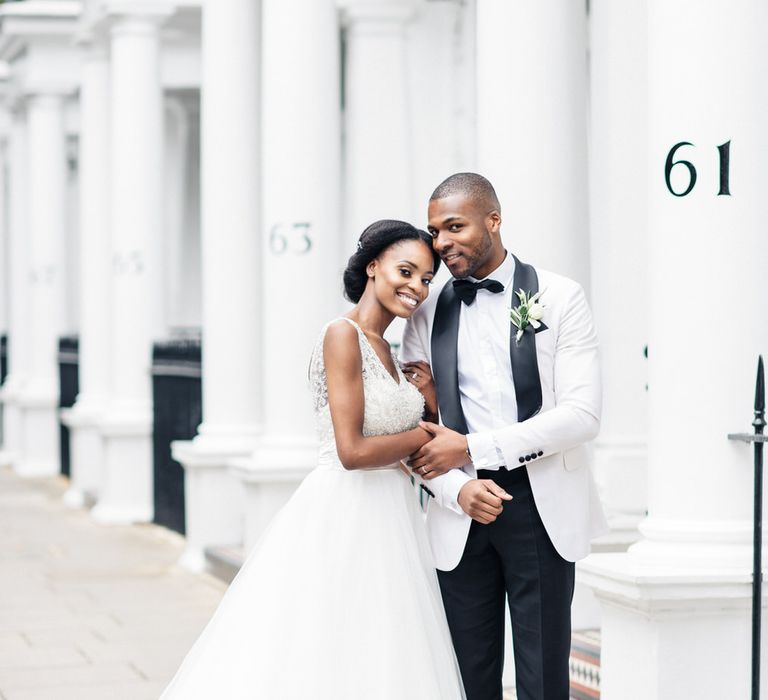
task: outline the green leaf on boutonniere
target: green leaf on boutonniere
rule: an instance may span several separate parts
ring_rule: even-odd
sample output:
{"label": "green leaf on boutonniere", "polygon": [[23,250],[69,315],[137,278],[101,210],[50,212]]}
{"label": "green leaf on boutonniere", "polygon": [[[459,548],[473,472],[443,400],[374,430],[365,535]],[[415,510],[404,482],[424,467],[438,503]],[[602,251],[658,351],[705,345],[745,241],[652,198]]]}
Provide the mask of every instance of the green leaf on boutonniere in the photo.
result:
{"label": "green leaf on boutonniere", "polygon": [[510,309],[510,318],[513,325],[518,328],[516,335],[516,343],[519,343],[527,326],[531,325],[536,329],[541,326],[540,320],[543,316],[546,307],[538,301],[545,290],[538,291],[534,294],[521,289],[515,292],[520,302],[519,307]]}

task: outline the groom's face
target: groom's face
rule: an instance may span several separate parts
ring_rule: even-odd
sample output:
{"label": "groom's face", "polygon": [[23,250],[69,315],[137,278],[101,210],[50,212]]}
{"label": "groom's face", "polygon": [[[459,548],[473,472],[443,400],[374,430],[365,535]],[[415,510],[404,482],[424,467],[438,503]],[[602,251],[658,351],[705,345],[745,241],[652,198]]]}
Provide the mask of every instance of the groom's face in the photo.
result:
{"label": "groom's face", "polygon": [[433,238],[433,246],[454,277],[459,279],[471,276],[478,278],[484,277],[491,270],[486,270],[496,251],[496,247],[501,245],[498,235],[500,216],[495,210],[490,212],[465,195],[458,194],[430,201],[428,212],[428,230]]}

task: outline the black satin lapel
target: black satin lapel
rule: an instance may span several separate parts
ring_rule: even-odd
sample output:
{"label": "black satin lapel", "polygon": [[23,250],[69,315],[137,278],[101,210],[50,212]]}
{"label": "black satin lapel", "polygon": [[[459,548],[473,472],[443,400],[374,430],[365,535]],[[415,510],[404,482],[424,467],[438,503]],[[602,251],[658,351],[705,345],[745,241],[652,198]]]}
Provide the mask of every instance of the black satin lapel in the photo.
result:
{"label": "black satin lapel", "polygon": [[453,285],[449,282],[444,287],[437,302],[431,339],[432,361],[432,370],[436,388],[442,423],[449,428],[463,434],[468,432],[460,401],[458,381],[457,351],[459,322],[461,307],[461,302],[453,290]]}
{"label": "black satin lapel", "polygon": [[[542,395],[536,350],[535,331],[531,324],[526,327],[519,343],[515,340],[518,328],[510,321],[510,352],[513,380],[515,388],[518,417],[518,421],[523,421],[538,413],[542,405]],[[515,292],[522,290],[534,294],[539,291],[537,274],[534,268],[513,256],[515,260],[512,299],[512,308],[518,308],[520,301]],[[543,325],[539,330],[545,330]]]}

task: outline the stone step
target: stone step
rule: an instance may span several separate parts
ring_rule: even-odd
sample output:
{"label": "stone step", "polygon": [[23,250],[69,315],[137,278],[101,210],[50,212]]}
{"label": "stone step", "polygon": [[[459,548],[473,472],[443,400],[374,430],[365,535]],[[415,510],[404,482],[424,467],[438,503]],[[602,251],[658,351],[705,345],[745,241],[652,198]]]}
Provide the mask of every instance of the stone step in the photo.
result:
{"label": "stone step", "polygon": [[226,583],[231,583],[241,566],[245,557],[243,549],[238,545],[227,546],[227,545],[207,547],[204,552],[206,561],[206,570],[210,573]]}
{"label": "stone step", "polygon": [[[595,629],[573,631],[569,665],[570,669],[570,700],[598,700],[600,696],[600,629]],[[205,552],[208,571],[228,584],[233,580],[244,560],[244,552],[240,546],[217,546],[207,548]],[[504,690],[504,700],[515,700],[515,693],[513,687]]]}

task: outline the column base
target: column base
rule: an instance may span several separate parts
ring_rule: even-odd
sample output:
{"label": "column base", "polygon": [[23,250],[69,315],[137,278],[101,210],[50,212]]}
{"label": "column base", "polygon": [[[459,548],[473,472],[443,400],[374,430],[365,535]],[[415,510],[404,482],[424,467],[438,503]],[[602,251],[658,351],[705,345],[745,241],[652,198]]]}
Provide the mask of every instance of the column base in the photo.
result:
{"label": "column base", "polygon": [[[593,589],[600,603],[602,620],[601,695],[602,700],[676,700],[686,697],[708,700],[750,697],[750,636],[751,572],[746,564],[740,568],[710,560],[709,567],[648,563],[643,557],[631,552],[593,554],[577,566],[581,580]],[[763,653],[763,664],[768,660],[768,653]]]}
{"label": "column base", "polygon": [[71,509],[76,510],[84,509],[93,506],[95,502],[95,498],[89,494],[77,488],[71,486],[65,492],[62,497],[62,501],[64,505]]}
{"label": "column base", "polygon": [[60,473],[60,441],[58,411],[58,388],[46,382],[35,382],[27,381],[17,396],[17,405],[20,411],[20,437],[22,449],[18,451],[14,466],[15,472],[24,477],[36,477],[56,475]]}
{"label": "column base", "polygon": [[255,444],[255,436],[244,437],[232,435],[232,440],[228,441],[221,438],[209,439],[203,433],[191,441],[174,441],[171,446],[173,458],[183,465],[185,472],[185,523],[187,546],[178,564],[186,569],[199,572],[206,569],[206,560],[204,552],[207,547],[225,544],[230,545],[243,542],[244,499],[242,483],[227,469],[231,460],[245,457],[251,453]]}
{"label": "column base", "polygon": [[103,443],[103,470],[98,503],[91,512],[92,517],[100,523],[123,524],[152,521],[154,511],[152,473],[153,465],[152,420],[151,410],[109,410],[97,424]]}
{"label": "column base", "polygon": [[593,471],[601,500],[605,505],[610,532],[597,540],[594,544],[593,551],[624,551],[641,537],[637,527],[645,516],[647,509],[647,441],[641,437],[629,436],[599,437],[594,443],[594,458]]}
{"label": "column base", "polygon": [[12,374],[7,377],[0,390],[0,403],[2,403],[2,450],[0,450],[0,466],[11,467],[20,457],[23,452],[22,411],[18,402],[19,393],[23,385],[24,380],[16,374]]}
{"label": "column base", "polygon": [[105,406],[102,402],[78,402],[70,409],[61,409],[60,414],[61,422],[69,428],[70,438],[70,488],[64,495],[64,504],[74,508],[82,508],[98,500],[104,462],[104,448],[102,435],[99,429],[99,420],[103,418]]}
{"label": "column base", "polygon": [[317,465],[317,442],[314,437],[300,436],[266,436],[261,441],[251,457],[231,461],[233,474],[241,480],[245,493],[245,528],[244,547],[247,554],[262,535],[271,520],[289,499],[299,484]]}
{"label": "column base", "polygon": [[90,514],[94,521],[102,524],[111,525],[128,525],[138,523],[152,522],[153,512],[153,507],[144,507],[138,504],[134,505],[114,504],[104,503],[100,502],[91,509]]}

